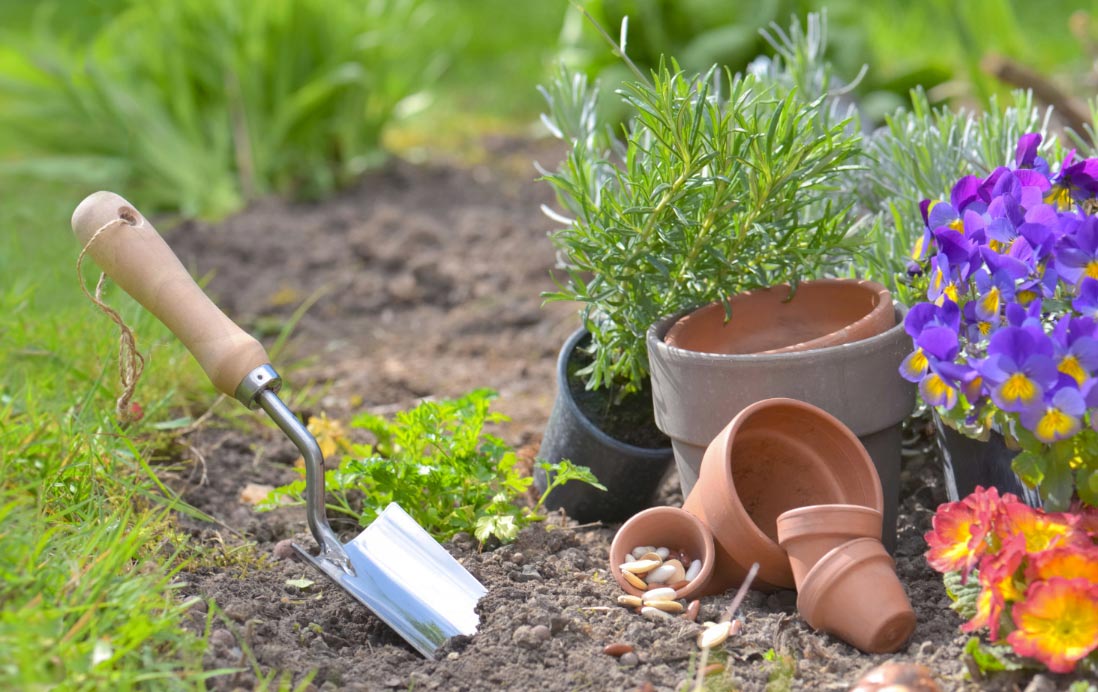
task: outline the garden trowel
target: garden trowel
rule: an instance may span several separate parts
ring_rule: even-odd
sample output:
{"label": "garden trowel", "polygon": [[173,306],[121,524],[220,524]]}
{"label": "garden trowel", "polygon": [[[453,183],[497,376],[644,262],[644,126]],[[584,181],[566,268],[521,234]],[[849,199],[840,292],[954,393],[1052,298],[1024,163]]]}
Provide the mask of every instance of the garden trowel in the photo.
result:
{"label": "garden trowel", "polygon": [[96,192],[82,201],[73,214],[72,226],[76,236],[102,270],[162,322],[184,343],[220,392],[233,396],[249,408],[262,408],[299,448],[305,460],[306,502],[309,527],[319,546],[318,556],[294,544],[294,548],[303,557],[378,616],[427,658],[452,635],[475,633],[478,622],[475,606],[486,589],[399,506],[391,503],[365,530],[344,545],[332,531],[325,513],[324,458],[315,439],[277,395],[281,382],[261,344],[231,321],[196,284],[151,223],[123,198],[111,192]]}

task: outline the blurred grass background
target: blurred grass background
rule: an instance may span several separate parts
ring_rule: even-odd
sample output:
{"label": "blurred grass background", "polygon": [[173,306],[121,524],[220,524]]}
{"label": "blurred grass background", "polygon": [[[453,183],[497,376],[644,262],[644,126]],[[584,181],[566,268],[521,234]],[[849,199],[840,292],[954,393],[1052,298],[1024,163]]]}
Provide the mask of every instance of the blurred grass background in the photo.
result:
{"label": "blurred grass background", "polygon": [[[108,296],[138,333],[140,348],[157,352],[139,390],[146,418],[124,427],[113,418],[117,333],[79,294],[68,215],[81,197],[97,188],[116,189],[151,213],[217,218],[241,209],[253,198],[271,194],[321,199],[388,156],[468,151],[485,134],[529,136],[543,103],[534,88],[562,60],[611,86],[625,74],[600,37],[565,0],[3,0],[0,8],[0,431],[0,689],[202,688],[201,639],[178,628],[183,609],[171,596],[173,571],[198,556],[167,549],[174,530],[166,508],[177,506],[163,491],[146,461],[170,441],[171,431],[207,407],[213,396],[190,358],[163,328],[115,290]],[[1085,100],[1095,95],[1096,3],[951,0],[857,2],[853,0],[591,0],[583,4],[616,37],[622,16],[630,16],[628,53],[643,66],[655,66],[661,54],[675,55],[686,70],[721,62],[738,71],[767,47],[757,30],[827,6],[831,30],[828,54],[837,79],[852,80],[865,64],[869,68],[854,93],[870,124],[909,102],[909,89],[924,86],[931,102],[979,109],[1010,89],[981,68],[988,54],[1001,54],[1031,68],[1068,95]]]}

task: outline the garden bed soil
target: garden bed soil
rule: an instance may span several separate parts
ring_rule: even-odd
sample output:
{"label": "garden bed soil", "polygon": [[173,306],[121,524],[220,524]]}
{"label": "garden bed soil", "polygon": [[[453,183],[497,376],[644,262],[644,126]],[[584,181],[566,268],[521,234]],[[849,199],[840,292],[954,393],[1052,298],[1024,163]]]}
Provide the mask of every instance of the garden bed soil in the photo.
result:
{"label": "garden bed soil", "polygon": [[[482,386],[500,391],[496,409],[512,417],[495,432],[531,458],[553,403],[555,354],[579,322],[573,305],[541,305],[539,292],[553,288],[549,273],[556,259],[539,206],[552,201],[548,185],[536,182],[532,159],[552,166],[561,154],[554,144],[500,139],[486,142],[483,164],[393,162],[335,199],[318,206],[267,200],[218,225],[186,224],[172,229],[167,240],[229,314],[268,341],[304,299],[320,296],[295,328],[289,349],[278,361],[291,393],[313,387],[306,416],[322,413],[345,422],[357,412],[391,413],[427,397],[452,397]],[[424,660],[359,603],[286,553],[286,538],[312,546],[302,510],[291,507],[260,515],[240,496],[247,484],[274,485],[295,480],[296,449],[271,427],[257,423],[248,429],[213,418],[186,438],[192,467],[174,479],[189,502],[216,518],[216,524],[179,519],[195,541],[208,547],[211,565],[181,572],[180,597],[200,597],[186,624],[197,632],[212,624],[206,667],[238,669],[211,679],[214,689],[250,689],[277,676],[323,690],[673,690],[692,675],[699,625],[677,620],[654,623],[614,603],[620,591],[609,574],[607,557],[615,526],[577,526],[562,516],[524,530],[511,545],[483,549],[461,534],[445,546],[486,586],[477,635],[450,641],[434,660]],[[945,500],[938,463],[924,448],[929,437],[923,424],[908,431],[896,565],[919,618],[911,643],[895,655],[865,655],[828,636],[815,633],[797,616],[793,592],[751,593],[740,613],[745,627],[716,654],[726,665],[709,689],[763,690],[769,683],[807,690],[844,690],[869,668],[891,659],[928,665],[944,689],[1026,690],[1026,677],[968,682],[961,654],[965,639],[940,580],[921,557],[933,507]],[[631,644],[639,661],[631,664],[602,653],[612,643]],[[732,596],[703,598],[701,620],[716,618]],[[661,494],[664,503],[682,504],[676,480],[670,475]],[[1041,676],[1042,689],[1067,689],[1068,679]],[[358,529],[337,525],[347,539]]]}

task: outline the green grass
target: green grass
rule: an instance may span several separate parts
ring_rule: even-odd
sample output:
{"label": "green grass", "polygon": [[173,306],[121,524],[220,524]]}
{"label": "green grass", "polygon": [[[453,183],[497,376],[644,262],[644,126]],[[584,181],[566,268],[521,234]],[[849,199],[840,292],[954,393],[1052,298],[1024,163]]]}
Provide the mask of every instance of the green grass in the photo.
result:
{"label": "green grass", "polygon": [[23,17],[24,26],[4,32],[6,49],[0,53],[0,127],[14,134],[20,157],[7,160],[7,170],[26,175],[71,179],[76,176],[130,192],[148,212],[169,209],[190,216],[218,217],[241,208],[247,200],[274,193],[310,197],[325,195],[384,158],[380,146],[382,130],[444,67],[451,46],[447,27],[436,22],[431,7],[417,0],[268,0],[260,3],[231,0],[130,0],[113,13],[88,14],[78,34],[62,9]]}
{"label": "green grass", "polygon": [[175,595],[172,579],[185,559],[164,541],[173,534],[169,511],[176,503],[161,492],[147,461],[161,440],[154,426],[176,412],[186,393],[173,383],[200,380],[197,368],[160,325],[114,291],[108,298],[137,330],[140,347],[153,355],[137,395],[146,408],[146,418],[132,429],[123,429],[114,419],[117,335],[111,322],[99,316],[79,292],[74,267],[77,249],[66,219],[80,194],[67,188],[25,186],[0,205],[0,274],[7,278],[0,292],[0,549],[0,689],[200,689],[203,639],[179,628],[187,604]]}

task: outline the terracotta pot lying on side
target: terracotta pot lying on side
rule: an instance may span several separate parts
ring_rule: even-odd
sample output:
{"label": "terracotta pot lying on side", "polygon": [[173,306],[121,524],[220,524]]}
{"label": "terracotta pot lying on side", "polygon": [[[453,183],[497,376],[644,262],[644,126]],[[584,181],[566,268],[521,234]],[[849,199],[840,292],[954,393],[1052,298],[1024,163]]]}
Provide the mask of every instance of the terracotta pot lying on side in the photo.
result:
{"label": "terracotta pot lying on side", "polygon": [[760,563],[757,588],[777,587],[794,588],[795,582],[787,554],[777,542],[777,518],[786,511],[810,505],[833,504],[854,504],[882,510],[882,487],[871,459],[857,437],[835,417],[812,405],[791,399],[768,399],[744,408],[712,441],[703,458],[699,479],[683,507],[703,521],[713,534],[716,552],[714,587],[717,592],[741,583],[753,561]]}
{"label": "terracotta pot lying on side", "polygon": [[682,509],[674,507],[653,507],[638,513],[623,524],[613,539],[610,550],[610,569],[616,581],[628,593],[640,596],[644,591],[629,583],[622,574],[621,565],[633,559],[629,553],[638,546],[666,547],[674,551],[682,551],[691,557],[702,561],[701,571],[689,584],[676,590],[676,599],[697,598],[718,592],[711,589],[715,559],[714,540],[708,529],[698,518]]}
{"label": "terracotta pot lying on side", "polygon": [[858,505],[830,504],[801,507],[784,512],[777,518],[777,530],[778,542],[787,553],[797,588],[801,589],[807,574],[823,555],[846,542],[859,538],[881,539],[882,515],[877,509]]}
{"label": "terracotta pot lying on side", "polygon": [[869,653],[888,653],[898,651],[910,637],[916,626],[915,613],[895,572],[892,560],[879,541],[870,537],[851,541],[833,549],[823,556],[807,575],[798,596],[797,607],[803,618],[813,628],[833,634],[859,649]]}

